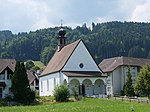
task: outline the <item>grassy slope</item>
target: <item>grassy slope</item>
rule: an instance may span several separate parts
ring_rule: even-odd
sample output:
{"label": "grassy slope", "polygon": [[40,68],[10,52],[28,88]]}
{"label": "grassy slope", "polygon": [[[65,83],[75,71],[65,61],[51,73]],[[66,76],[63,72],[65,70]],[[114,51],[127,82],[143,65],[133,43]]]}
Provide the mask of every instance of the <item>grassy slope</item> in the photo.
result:
{"label": "grassy slope", "polygon": [[95,99],[94,98],[92,99],[87,98],[82,101],[76,102],[71,102],[61,103],[49,104],[33,106],[20,106],[4,107],[0,107],[0,112],[131,112],[131,108],[134,108],[135,112],[150,112],[150,104],[139,104],[136,102],[123,102],[119,100]]}
{"label": "grassy slope", "polygon": [[45,65],[40,61],[33,61],[33,62],[35,65],[36,66],[40,67],[42,69],[46,68],[45,67]]}

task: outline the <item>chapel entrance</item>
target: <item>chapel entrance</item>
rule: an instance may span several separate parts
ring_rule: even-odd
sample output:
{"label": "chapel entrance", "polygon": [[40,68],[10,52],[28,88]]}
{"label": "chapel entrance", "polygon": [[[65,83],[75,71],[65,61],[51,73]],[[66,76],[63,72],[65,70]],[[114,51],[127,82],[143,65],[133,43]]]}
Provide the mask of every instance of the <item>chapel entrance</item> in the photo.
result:
{"label": "chapel entrance", "polygon": [[74,93],[74,91],[77,92],[78,95],[80,93],[79,89],[80,91],[80,86],[79,88],[80,84],[79,81],[76,79],[72,79],[70,82],[69,86],[70,94],[73,95]]}
{"label": "chapel entrance", "polygon": [[93,95],[93,90],[92,81],[89,79],[85,79],[82,83],[84,86],[82,90],[83,90],[84,94],[88,96]]}
{"label": "chapel entrance", "polygon": [[85,86],[86,85],[82,84],[82,96],[85,96]]}
{"label": "chapel entrance", "polygon": [[104,81],[100,79],[97,79],[94,84],[94,94],[96,95],[101,94],[105,94],[105,88]]}

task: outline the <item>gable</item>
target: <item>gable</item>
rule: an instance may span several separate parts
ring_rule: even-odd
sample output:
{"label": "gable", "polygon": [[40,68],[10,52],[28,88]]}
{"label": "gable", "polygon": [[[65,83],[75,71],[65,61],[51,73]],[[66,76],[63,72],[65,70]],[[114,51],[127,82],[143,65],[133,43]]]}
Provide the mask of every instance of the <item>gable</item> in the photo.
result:
{"label": "gable", "polygon": [[13,72],[15,70],[16,60],[12,59],[0,59],[0,73],[6,69],[7,67]]}
{"label": "gable", "polygon": [[3,74],[5,74],[5,71],[6,69],[8,74],[13,74],[13,72],[8,66],[2,70],[1,71],[0,73]]}
{"label": "gable", "polygon": [[60,50],[62,51],[56,51],[54,55],[51,60],[50,60],[48,64],[44,70],[41,74],[40,76],[42,76],[50,74],[56,72],[61,71],[61,70],[64,66],[72,53],[80,41],[81,40],[78,40],[74,42],[65,46]]}
{"label": "gable", "polygon": [[62,70],[63,71],[87,71],[100,72],[100,70],[96,63],[90,54],[83,42],[84,41],[80,41],[80,42],[77,47],[76,47],[74,51],[66,63]]}

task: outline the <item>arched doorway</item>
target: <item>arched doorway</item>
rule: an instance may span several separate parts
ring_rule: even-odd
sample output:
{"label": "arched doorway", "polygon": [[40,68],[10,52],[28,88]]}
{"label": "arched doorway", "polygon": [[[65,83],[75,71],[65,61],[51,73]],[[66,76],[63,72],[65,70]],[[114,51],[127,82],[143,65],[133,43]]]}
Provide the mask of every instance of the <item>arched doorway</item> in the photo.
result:
{"label": "arched doorway", "polygon": [[82,96],[85,96],[85,86],[86,85],[82,84]]}
{"label": "arched doorway", "polygon": [[92,81],[89,79],[85,79],[82,84],[83,84],[82,87],[82,94],[84,94],[88,96],[93,95],[93,90]]}
{"label": "arched doorway", "polygon": [[72,91],[76,91],[77,93],[78,95],[79,93],[80,87],[79,89],[80,85],[80,84],[78,80],[76,79],[72,79],[69,84],[69,87],[70,95],[73,95],[75,93]]}
{"label": "arched doorway", "polygon": [[97,79],[94,84],[94,94],[96,95],[101,94],[105,94],[105,88],[104,81],[100,79]]}

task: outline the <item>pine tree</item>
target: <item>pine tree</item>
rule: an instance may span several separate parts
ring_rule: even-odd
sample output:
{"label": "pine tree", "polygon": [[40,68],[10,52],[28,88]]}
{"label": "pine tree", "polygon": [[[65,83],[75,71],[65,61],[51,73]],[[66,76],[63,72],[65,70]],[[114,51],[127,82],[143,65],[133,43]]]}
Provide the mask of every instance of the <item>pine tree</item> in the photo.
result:
{"label": "pine tree", "polygon": [[134,96],[134,89],[132,83],[132,76],[130,72],[130,66],[128,66],[128,72],[126,82],[124,87],[124,91],[125,95],[131,97],[129,96]]}
{"label": "pine tree", "polygon": [[17,61],[15,69],[12,80],[12,91],[14,95],[14,100],[20,102],[20,103],[29,104],[32,100],[31,95],[32,93],[30,87],[29,82],[26,71],[24,64],[25,63],[19,63],[21,62]]}
{"label": "pine tree", "polygon": [[18,61],[17,60],[14,73],[12,79],[12,87],[11,88],[14,95],[14,100],[18,101],[19,99],[19,91],[18,91],[20,86],[19,85],[20,82],[18,81],[20,81],[19,76],[21,72],[20,69],[20,62]]}
{"label": "pine tree", "polygon": [[135,89],[137,94],[142,95],[147,95],[150,100],[150,65],[147,65],[143,67],[140,71],[138,75],[138,77],[136,83]]}

